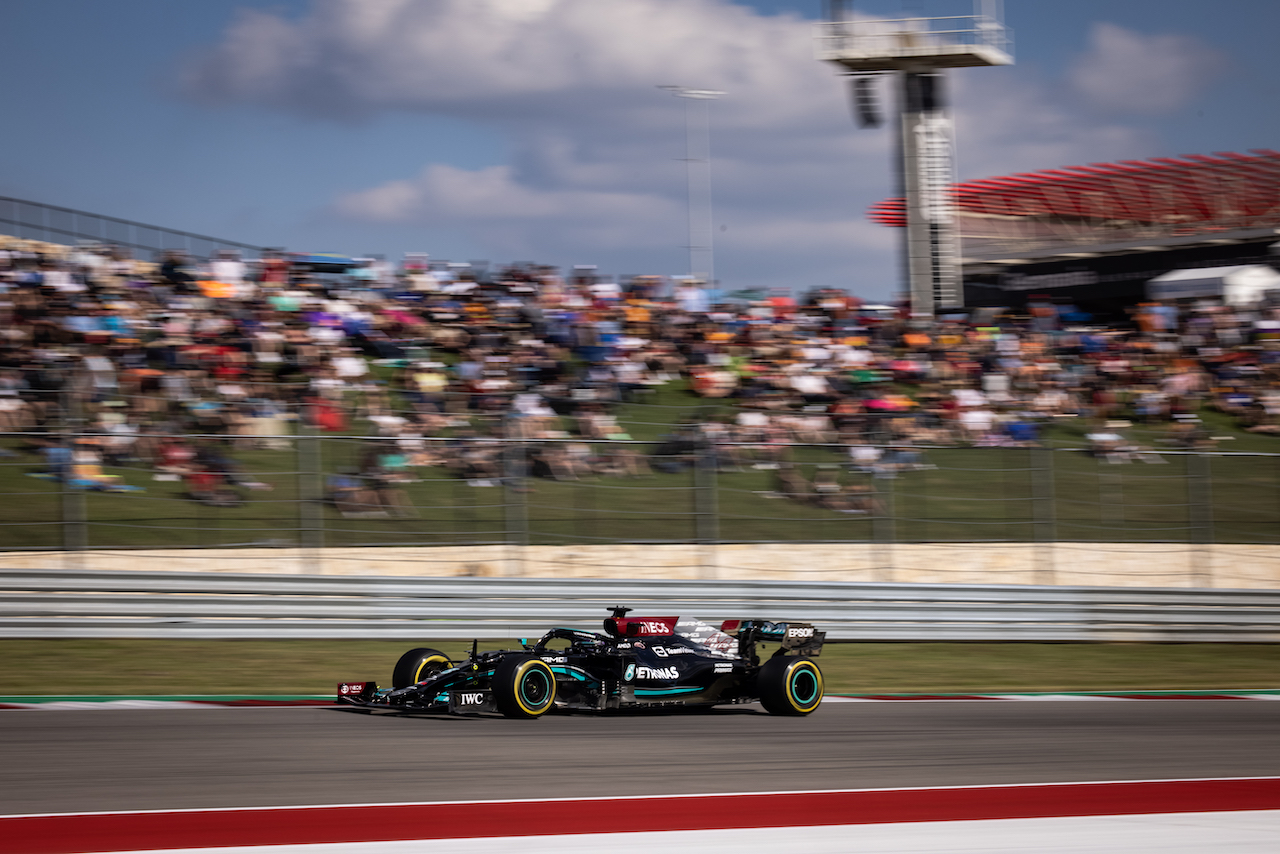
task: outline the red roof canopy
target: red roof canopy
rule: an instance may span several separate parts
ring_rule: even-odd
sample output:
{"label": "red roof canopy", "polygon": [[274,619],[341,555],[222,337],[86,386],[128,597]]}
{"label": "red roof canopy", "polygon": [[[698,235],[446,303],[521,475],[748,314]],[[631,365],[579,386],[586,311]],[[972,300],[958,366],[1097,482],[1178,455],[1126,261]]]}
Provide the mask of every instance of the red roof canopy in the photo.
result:
{"label": "red roof canopy", "polygon": [[[1280,152],[1258,149],[1247,154],[1215,152],[1213,156],[1199,155],[1074,166],[963,182],[953,187],[955,203],[962,212],[1008,216],[1052,217],[1091,220],[1125,220],[1137,223],[1177,223],[1181,225],[1236,223],[1239,227],[1280,223]],[[885,225],[902,227],[906,224],[905,199],[889,198],[870,207],[869,219]]]}

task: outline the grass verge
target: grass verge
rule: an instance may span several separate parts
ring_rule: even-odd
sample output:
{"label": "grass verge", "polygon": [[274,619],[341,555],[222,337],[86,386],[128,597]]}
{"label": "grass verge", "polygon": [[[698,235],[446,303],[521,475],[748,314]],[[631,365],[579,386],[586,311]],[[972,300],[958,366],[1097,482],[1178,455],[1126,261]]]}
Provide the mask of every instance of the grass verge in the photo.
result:
{"label": "grass verge", "polygon": [[[1280,689],[1280,645],[1209,644],[845,643],[827,645],[820,659],[829,693],[926,693],[1148,690]],[[330,694],[339,680],[375,680],[388,685],[396,658],[411,646],[432,646],[454,657],[464,657],[470,642],[444,641],[280,640],[171,641],[128,639],[51,640],[0,639],[0,696],[24,695]],[[481,641],[481,648],[518,648],[517,641]]]}

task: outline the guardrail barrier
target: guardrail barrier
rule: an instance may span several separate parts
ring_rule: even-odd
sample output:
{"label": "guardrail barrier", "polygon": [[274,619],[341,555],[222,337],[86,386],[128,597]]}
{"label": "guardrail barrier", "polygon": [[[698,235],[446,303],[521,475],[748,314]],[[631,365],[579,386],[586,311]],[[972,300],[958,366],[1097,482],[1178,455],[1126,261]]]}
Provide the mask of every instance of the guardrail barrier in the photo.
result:
{"label": "guardrail barrier", "polygon": [[793,582],[747,582],[359,577],[41,570],[0,570],[0,637],[285,638],[443,639],[536,637],[553,625],[599,630],[608,605],[628,605],[639,612],[689,616],[712,620],[740,618],[811,621],[833,640],[894,641],[1013,641],[1280,642],[1280,592],[1243,590]]}

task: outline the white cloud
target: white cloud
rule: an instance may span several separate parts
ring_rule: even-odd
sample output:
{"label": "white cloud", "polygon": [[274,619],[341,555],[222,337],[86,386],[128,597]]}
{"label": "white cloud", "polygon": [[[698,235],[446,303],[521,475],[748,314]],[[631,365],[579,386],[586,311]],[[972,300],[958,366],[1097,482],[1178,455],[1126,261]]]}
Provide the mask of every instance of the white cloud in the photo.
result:
{"label": "white cloud", "polygon": [[1029,78],[1017,68],[966,70],[954,75],[959,173],[960,180],[998,176],[1085,163],[1146,156],[1159,148],[1151,133],[1114,119],[1096,120],[1069,109],[1062,98],[1054,96],[1056,88],[1052,83]]}
{"label": "white cloud", "polygon": [[510,166],[496,166],[475,170],[465,170],[442,164],[431,164],[415,179],[394,181],[340,198],[335,208],[344,215],[377,222],[399,222],[409,220],[438,225],[468,221],[475,224],[496,223],[512,224],[554,220],[561,224],[572,223],[579,229],[603,220],[651,221],[678,213],[668,200],[650,193],[569,188],[536,189],[515,180]]}
{"label": "white cloud", "polygon": [[[249,103],[311,117],[348,121],[392,111],[444,116],[486,126],[510,140],[508,161],[471,169],[444,162],[335,200],[330,215],[351,221],[413,227],[427,234],[462,233],[496,260],[590,261],[619,272],[685,272],[685,105],[654,86],[671,83],[726,90],[725,98],[710,104],[717,269],[728,286],[849,286],[867,296],[885,298],[897,273],[896,232],[866,222],[865,208],[894,192],[890,131],[857,131],[850,120],[843,81],[813,57],[811,24],[789,16],[764,16],[725,0],[318,0],[297,20],[260,12],[245,12],[215,46],[186,66],[185,90],[203,102]],[[954,75],[963,177],[978,177],[1114,157],[1144,157],[1144,137],[1123,124],[1085,119],[1070,112],[1048,84],[1009,70],[982,69]],[[1116,42],[1110,30],[1094,40],[1093,57],[1110,57]],[[1162,41],[1121,33],[1147,47]]]}
{"label": "white cloud", "polygon": [[[434,163],[413,179],[394,181],[340,198],[334,206],[339,213],[353,218],[386,223],[413,221],[438,227],[466,222],[476,227],[533,229],[549,234],[568,227],[577,235],[591,234],[600,248],[617,249],[626,245],[667,243],[671,226],[682,227],[686,214],[684,198],[665,197],[639,185],[625,192],[582,189],[535,189],[520,183],[508,165],[469,170]],[[833,211],[829,203],[801,216],[790,210],[785,218],[754,217],[733,225],[729,242],[746,244],[768,251],[814,252],[843,239],[878,249],[885,245],[880,227],[872,227],[857,212]],[[735,214],[723,212],[716,220],[736,220]]]}
{"label": "white cloud", "polygon": [[1105,22],[1098,22],[1091,29],[1089,50],[1073,64],[1068,79],[1071,88],[1089,104],[1109,113],[1163,114],[1175,111],[1195,98],[1224,68],[1225,60],[1223,56],[1194,37],[1175,34],[1142,34]]}
{"label": "white cloud", "polygon": [[[188,92],[207,101],[248,101],[306,113],[345,117],[382,109],[436,110],[487,115],[498,105],[522,116],[539,111],[544,97],[575,90],[586,106],[608,110],[620,93],[633,105],[660,83],[673,83],[756,91],[764,95],[803,92],[795,84],[822,76],[813,59],[808,27],[788,17],[763,17],[723,0],[327,0],[316,0],[309,15],[293,20],[260,11],[244,12],[217,46],[189,62],[182,79]],[[805,98],[773,99],[774,119],[800,113],[820,95],[815,91]]]}

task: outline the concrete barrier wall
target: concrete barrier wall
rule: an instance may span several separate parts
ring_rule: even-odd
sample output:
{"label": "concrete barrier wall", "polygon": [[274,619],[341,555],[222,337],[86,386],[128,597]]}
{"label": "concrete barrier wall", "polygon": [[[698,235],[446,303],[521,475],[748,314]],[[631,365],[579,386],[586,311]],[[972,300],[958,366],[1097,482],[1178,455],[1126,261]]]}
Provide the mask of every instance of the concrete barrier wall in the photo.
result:
{"label": "concrete barrier wall", "polygon": [[13,552],[0,554],[0,569],[56,568],[110,570],[190,571],[385,576],[864,581],[903,583],[1045,584],[1080,586],[1156,587],[1280,588],[1280,546],[1228,544],[1194,546],[1153,543],[1057,543],[777,544],[551,546],[454,546],[389,548],[134,550],[73,552]]}

